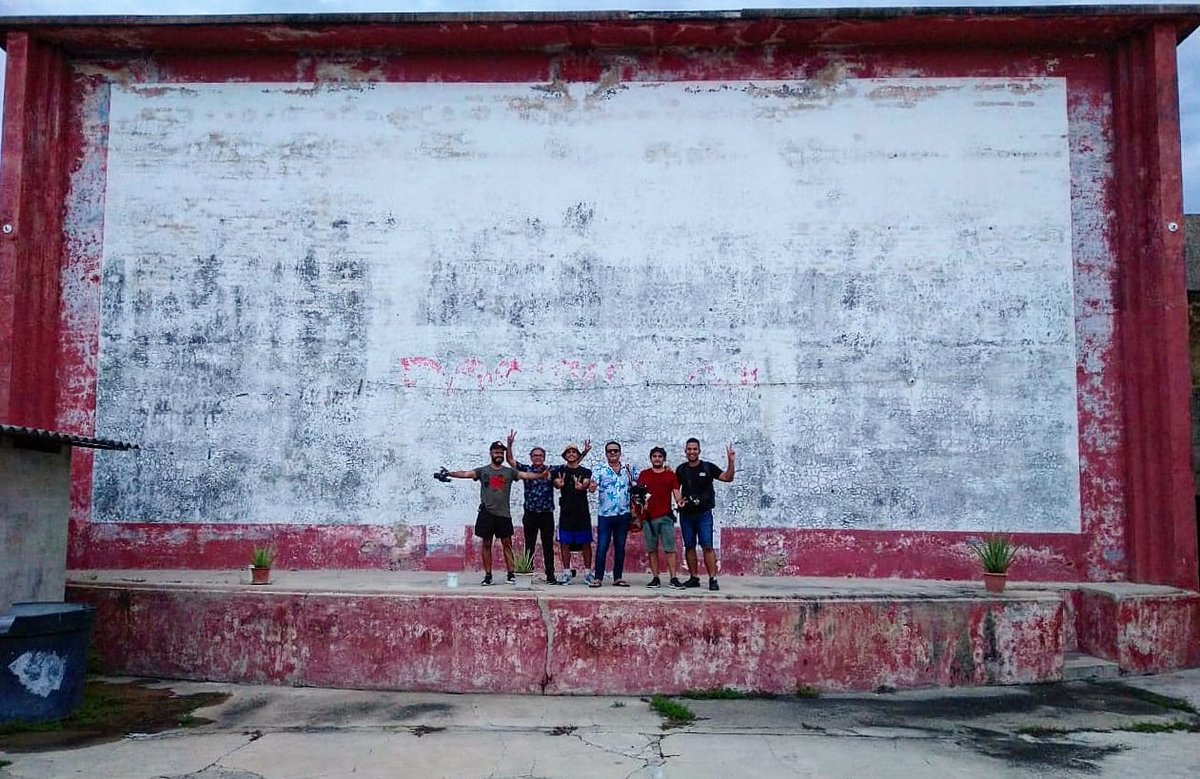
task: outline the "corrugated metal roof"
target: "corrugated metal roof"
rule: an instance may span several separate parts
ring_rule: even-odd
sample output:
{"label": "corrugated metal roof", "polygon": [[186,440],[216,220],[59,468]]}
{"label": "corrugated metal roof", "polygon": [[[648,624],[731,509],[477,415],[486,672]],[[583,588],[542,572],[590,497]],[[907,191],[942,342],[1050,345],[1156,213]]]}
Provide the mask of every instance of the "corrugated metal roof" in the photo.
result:
{"label": "corrugated metal roof", "polygon": [[83,436],[35,428],[0,424],[0,436],[33,443],[67,445],[86,448],[114,450],[127,450],[139,448],[136,444],[110,439]]}

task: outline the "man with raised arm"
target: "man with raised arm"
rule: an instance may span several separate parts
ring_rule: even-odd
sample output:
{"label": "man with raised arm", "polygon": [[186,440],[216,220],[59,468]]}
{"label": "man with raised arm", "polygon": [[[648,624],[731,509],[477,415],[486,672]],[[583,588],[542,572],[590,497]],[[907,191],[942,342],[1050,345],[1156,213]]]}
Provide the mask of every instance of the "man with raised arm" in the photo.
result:
{"label": "man with raised arm", "polygon": [[481,539],[481,560],[485,575],[480,585],[487,586],[492,584],[492,547],[494,538],[500,538],[509,583],[515,582],[514,563],[511,541],[513,533],[510,504],[511,484],[518,479],[528,481],[549,479],[549,472],[528,472],[511,468],[503,463],[507,447],[501,441],[494,441],[489,448],[490,463],[473,469],[449,471],[444,468],[434,477],[444,481],[448,478],[471,479],[480,482],[480,504],[473,533]]}
{"label": "man with raised arm", "polygon": [[708,574],[710,591],[719,591],[715,554],[713,550],[713,511],[715,503],[714,481],[732,482],[735,471],[735,453],[731,446],[727,446],[727,465],[723,471],[714,464],[700,459],[701,446],[697,438],[689,438],[685,445],[685,462],[676,468],[676,475],[681,487],[683,503],[680,509],[680,526],[685,548],[685,556],[690,577],[683,585],[688,588],[699,588],[701,583],[697,575],[697,558],[695,548],[698,541],[703,550],[705,566]]}
{"label": "man with raised arm", "polygon": [[[544,571],[547,584],[554,585],[562,584],[555,575],[554,552],[554,515],[553,486],[550,478],[540,480],[527,480],[524,484],[524,510],[522,520],[525,551],[533,558],[539,534],[541,538]],[[536,446],[531,449],[529,455],[531,465],[516,461],[512,451],[517,431],[510,430],[507,438],[506,461],[509,466],[519,471],[549,474],[551,468],[545,463],[545,448]],[[583,442],[584,447],[580,457],[586,456],[591,446],[589,438]]]}

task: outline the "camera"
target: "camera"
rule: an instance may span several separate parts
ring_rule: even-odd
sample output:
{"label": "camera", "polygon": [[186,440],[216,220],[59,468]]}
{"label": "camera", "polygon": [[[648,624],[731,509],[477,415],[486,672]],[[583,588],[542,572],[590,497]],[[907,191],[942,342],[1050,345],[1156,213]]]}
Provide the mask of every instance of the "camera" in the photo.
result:
{"label": "camera", "polygon": [[684,507],[690,509],[699,509],[702,504],[702,502],[700,498],[696,496],[689,496],[684,496]]}
{"label": "camera", "polygon": [[446,468],[443,467],[438,471],[433,474],[433,477],[440,482],[447,483],[451,481],[451,479]]}

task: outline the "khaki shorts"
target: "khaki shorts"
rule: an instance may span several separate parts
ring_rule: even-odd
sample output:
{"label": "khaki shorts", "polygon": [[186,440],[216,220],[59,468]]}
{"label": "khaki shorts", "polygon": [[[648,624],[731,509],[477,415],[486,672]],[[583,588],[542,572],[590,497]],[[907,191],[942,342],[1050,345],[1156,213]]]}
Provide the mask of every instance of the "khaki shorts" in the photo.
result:
{"label": "khaki shorts", "polygon": [[643,522],[643,534],[646,551],[653,552],[661,544],[662,552],[676,552],[674,522],[670,515]]}

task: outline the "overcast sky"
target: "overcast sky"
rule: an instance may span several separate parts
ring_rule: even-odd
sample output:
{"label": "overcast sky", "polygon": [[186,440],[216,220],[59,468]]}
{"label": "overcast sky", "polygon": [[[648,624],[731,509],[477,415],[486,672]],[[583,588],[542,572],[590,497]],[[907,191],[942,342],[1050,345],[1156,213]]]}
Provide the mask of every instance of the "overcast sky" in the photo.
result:
{"label": "overcast sky", "polygon": [[[752,3],[721,0],[491,0],[0,0],[0,16],[118,14],[184,15],[294,12],[319,13],[437,11],[571,10],[709,10],[751,7]],[[1179,64],[1183,146],[1184,208],[1189,213],[1200,213],[1200,34],[1199,30],[1179,47]],[[760,7],[783,8],[881,7],[892,6],[962,6],[1115,4],[1119,5],[1158,4],[1097,0],[1090,3],[1068,2],[1006,2],[1002,0],[967,2],[960,0],[918,0],[912,3],[872,0],[861,2],[806,2],[802,0],[766,0]]]}

